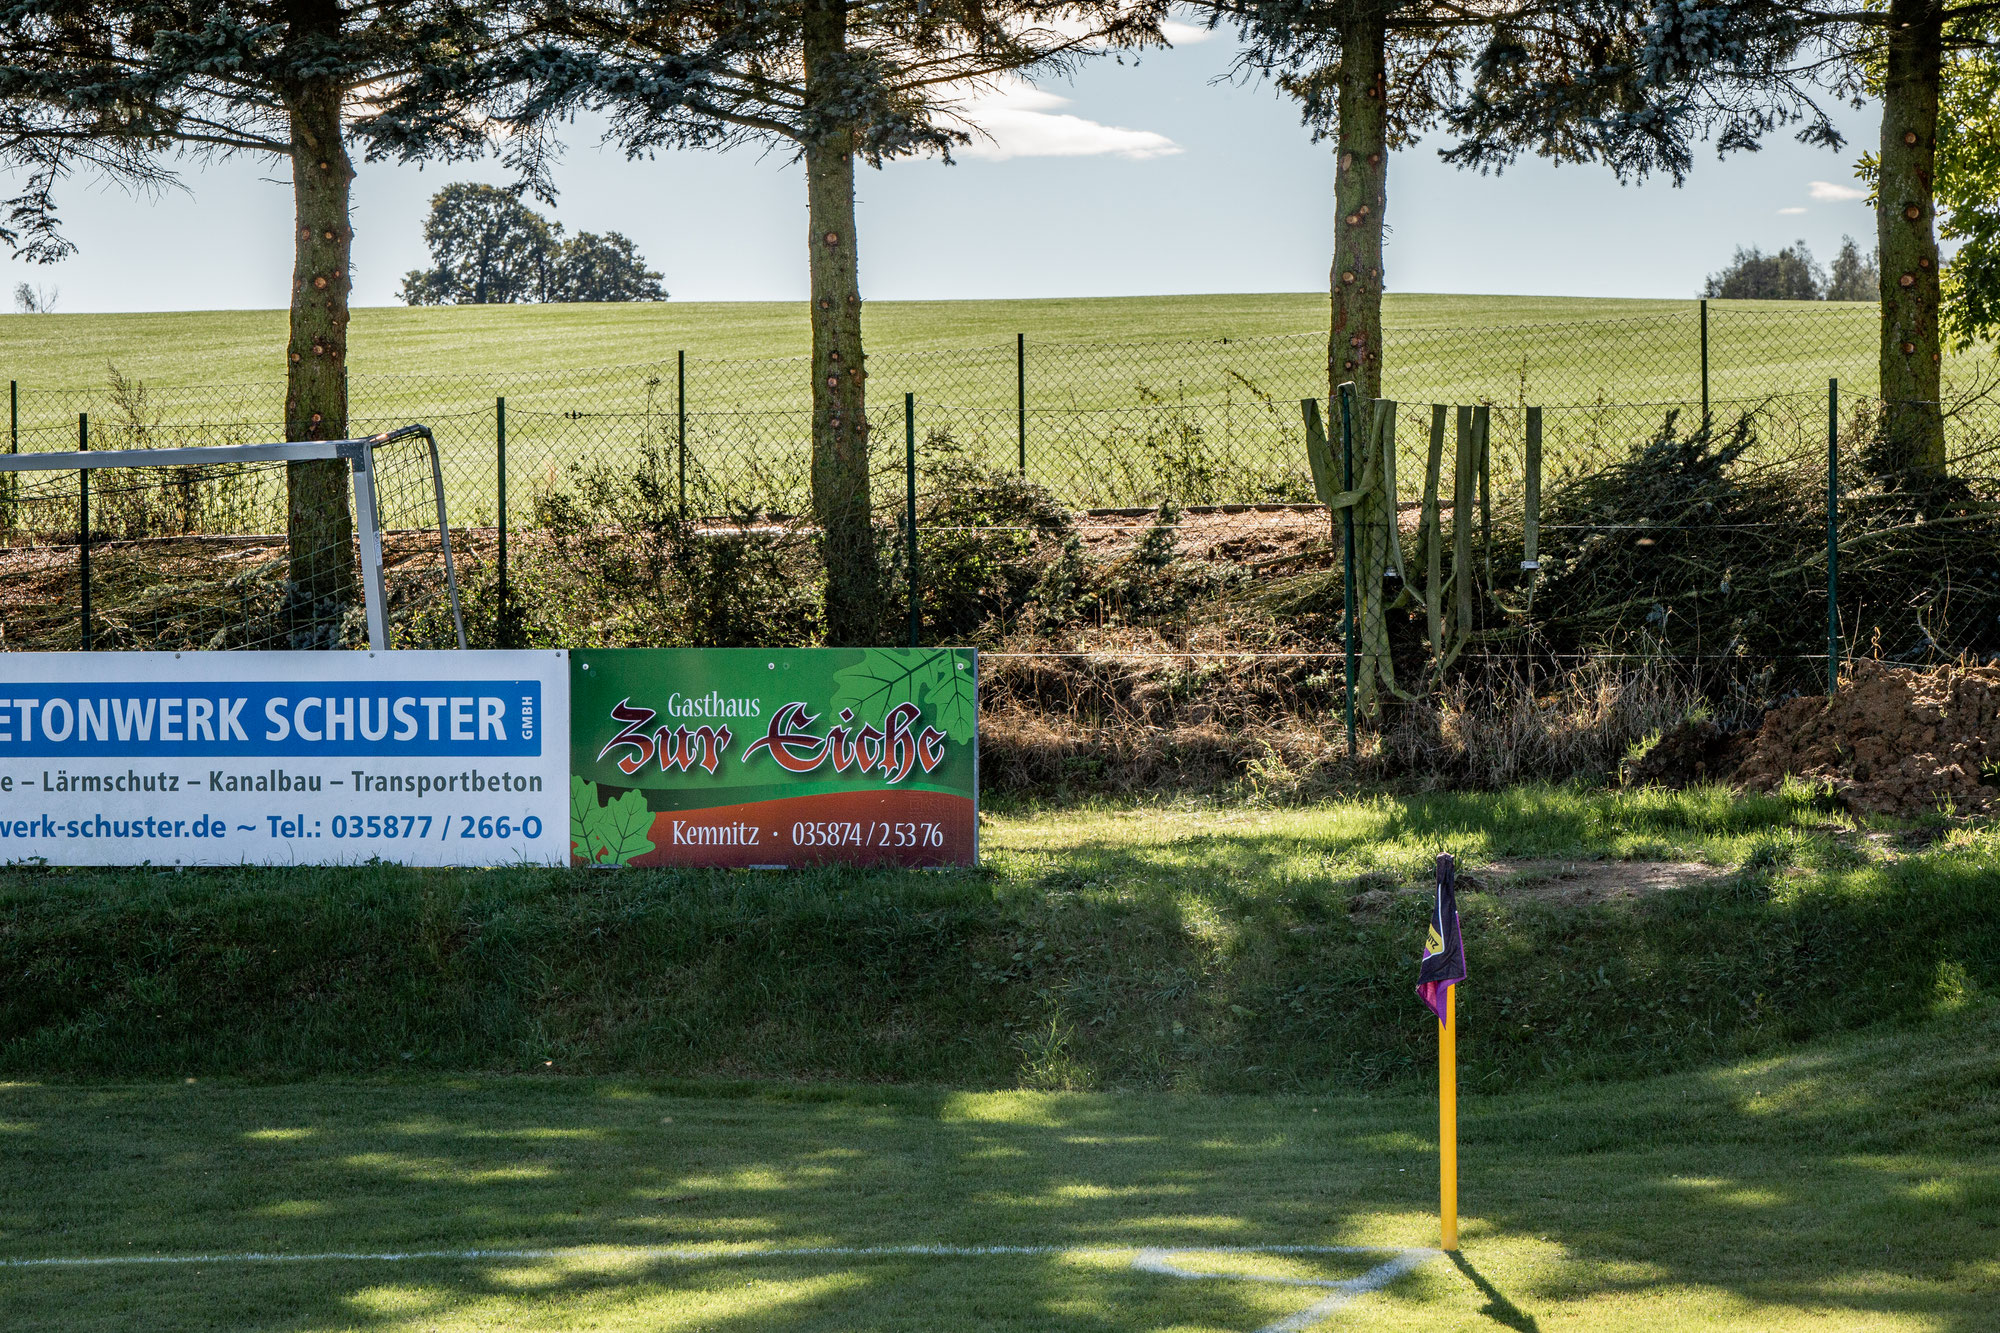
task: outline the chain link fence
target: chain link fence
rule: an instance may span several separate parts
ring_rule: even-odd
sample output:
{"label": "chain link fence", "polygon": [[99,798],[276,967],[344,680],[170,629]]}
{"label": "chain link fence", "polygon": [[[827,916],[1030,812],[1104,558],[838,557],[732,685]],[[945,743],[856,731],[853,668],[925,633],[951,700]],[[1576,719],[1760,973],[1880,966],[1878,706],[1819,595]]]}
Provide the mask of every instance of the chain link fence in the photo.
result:
{"label": "chain link fence", "polygon": [[[1487,423],[1476,523],[1477,624],[1460,660],[1482,670],[1656,653],[1778,675],[1794,689],[1823,676],[1827,595],[1828,380],[1842,386],[1836,417],[1835,649],[1919,662],[2000,653],[1999,556],[1980,552],[1987,508],[2000,502],[2000,422],[1983,358],[1949,363],[1947,416],[1955,497],[1919,514],[1857,454],[1874,405],[1876,312],[1872,304],[1661,303],[1629,317],[1534,324],[1495,324],[1470,302],[1461,319],[1385,330],[1383,395],[1397,402],[1397,522],[1415,537],[1435,405],[1481,409]],[[966,635],[985,592],[948,611],[937,600],[969,566],[1038,554],[1046,584],[1066,561],[1194,563],[1212,586],[1261,597],[1340,569],[1340,528],[1315,496],[1299,402],[1327,395],[1327,338],[1313,334],[1098,344],[1018,338],[978,348],[875,352],[868,359],[875,523],[887,604],[910,604],[910,516],[916,515],[918,635]],[[472,641],[586,643],[813,639],[817,624],[810,476],[810,383],[806,359],[718,360],[684,353],[669,362],[517,375],[355,375],[350,383],[355,432],[422,420],[437,432]],[[10,386],[10,450],[73,449],[82,416],[106,448],[233,443],[281,437],[282,385],[142,385],[113,372],[97,387]],[[1181,632],[1173,652],[1337,654],[1324,579],[1276,601],[1293,619],[1238,644]],[[283,530],[282,491],[249,477],[183,526],[219,547]],[[56,642],[31,626],[63,620],[58,584],[0,607],[8,647]],[[1096,603],[1097,651],[1114,651],[1152,593],[1133,582]],[[1403,597],[1404,680],[1420,677],[1424,617]],[[731,602],[731,589],[751,579],[780,580],[795,595],[752,608]],[[559,575],[544,555],[616,574],[610,596]],[[1538,416],[1534,556],[1529,540],[1528,420]],[[7,555],[53,547],[24,528],[6,533]],[[412,610],[409,633],[423,639],[438,627]]]}

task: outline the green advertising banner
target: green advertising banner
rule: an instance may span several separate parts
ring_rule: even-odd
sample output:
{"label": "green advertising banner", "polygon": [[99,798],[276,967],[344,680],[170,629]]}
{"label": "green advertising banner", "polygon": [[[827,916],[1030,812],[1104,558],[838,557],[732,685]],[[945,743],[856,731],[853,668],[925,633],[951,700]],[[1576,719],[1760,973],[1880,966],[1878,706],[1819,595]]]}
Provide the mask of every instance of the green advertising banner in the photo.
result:
{"label": "green advertising banner", "polygon": [[977,669],[973,649],[619,649],[571,653],[571,848],[577,865],[783,867],[832,862],[918,866],[971,865],[976,859],[977,779]]}

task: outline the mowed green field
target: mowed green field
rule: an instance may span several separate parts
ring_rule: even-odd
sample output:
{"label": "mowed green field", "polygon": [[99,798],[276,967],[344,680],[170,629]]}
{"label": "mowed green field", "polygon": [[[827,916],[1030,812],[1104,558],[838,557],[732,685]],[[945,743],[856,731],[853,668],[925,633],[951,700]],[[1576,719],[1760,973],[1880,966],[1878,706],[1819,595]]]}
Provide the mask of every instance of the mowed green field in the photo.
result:
{"label": "mowed green field", "polygon": [[[915,392],[933,403],[1008,410],[1015,406],[1015,337],[1028,339],[1030,409],[1126,406],[1141,383],[1160,394],[1210,401],[1247,398],[1250,384],[1281,395],[1324,388],[1326,297],[1301,293],[1018,301],[888,302],[870,304],[864,316],[876,392]],[[799,357],[809,351],[806,312],[800,303],[670,303],[356,310],[348,359],[358,398],[383,404],[427,396],[439,412],[574,382],[579,369],[672,366],[678,351],[690,360],[690,407],[697,411],[782,409],[805,393],[794,369],[733,364]],[[1700,397],[1700,336],[1696,302],[1392,294],[1386,307],[1388,389],[1406,400],[1537,402],[1568,404]],[[280,310],[168,314],[0,316],[0,374],[34,391],[102,388],[110,365],[156,389],[277,382],[282,378],[285,325]],[[1716,397],[1823,386],[1827,375],[1861,376],[1873,363],[1874,308],[1863,304],[1711,302],[1711,388]],[[638,372],[614,377],[627,393],[645,377]]]}
{"label": "mowed green field", "polygon": [[[617,874],[397,870],[6,872],[0,1003],[10,1080],[0,1084],[0,1307],[11,1330],[253,1330],[457,1333],[491,1329],[1276,1333],[1306,1329],[1976,1333],[2000,1322],[2000,1039],[1990,827],[1863,830],[1789,797],[1539,789],[1485,796],[1362,800],[1297,811],[1191,806],[1002,813],[989,821],[990,869],[969,873]],[[1463,1253],[1437,1256],[1433,1025],[1410,991],[1426,902],[1415,882],[1440,846],[1465,857],[1469,980],[1461,991]],[[1701,862],[1686,888],[1564,899],[1561,861],[1572,869]],[[1526,856],[1536,873],[1507,889],[1484,863]],[[1358,1068],[1422,1059],[1364,1090]],[[1046,1078],[1123,1091],[1033,1090]]]}
{"label": "mowed green field", "polygon": [[[1920,1031],[1882,1031],[1703,1073],[1535,1094],[1467,1098],[1463,1110],[1461,1255],[1426,1257],[1404,1276],[1378,1265],[1435,1242],[1435,1104],[1425,1096],[1232,1098],[660,1083],[618,1079],[430,1077],[294,1085],[187,1082],[0,1085],[0,1300],[10,1330],[669,1330],[1231,1330],[1660,1330],[1973,1332],[2000,1326],[2000,1016],[1986,1004],[1942,1016]],[[1463,1004],[1467,1043],[1488,1023],[1473,982]]]}
{"label": "mowed green field", "polygon": [[[921,437],[940,431],[995,466],[1019,464],[1074,506],[1307,499],[1297,400],[1327,394],[1324,295],[1301,293],[1022,301],[882,302],[866,307],[870,409],[880,432],[900,434],[905,394],[914,398]],[[507,398],[510,463],[532,487],[559,487],[578,461],[629,468],[644,447],[681,449],[709,513],[748,505],[795,512],[803,506],[810,399],[807,321],[799,302],[359,309],[348,350],[355,430],[427,421],[445,442],[453,512],[474,518],[492,513],[499,398]],[[1591,468],[1651,436],[1674,407],[1693,419],[1703,394],[1697,302],[1408,294],[1387,298],[1384,392],[1406,404],[1400,472],[1421,477],[1430,403],[1494,403],[1494,446],[1502,477],[1517,470],[1525,403],[1546,406],[1545,445],[1552,475]],[[90,413],[95,447],[274,439],[282,428],[283,311],[118,315],[0,316],[0,374],[17,383],[20,448],[73,448],[80,413]],[[1787,450],[1823,438],[1826,381],[1839,376],[1850,402],[1873,391],[1876,313],[1872,304],[1711,302],[1709,395],[1719,411],[1781,399],[1764,432]],[[142,400],[110,393],[112,369],[146,390]],[[1025,384],[1018,378],[1016,335],[1026,337]]]}
{"label": "mowed green field", "polygon": [[[800,356],[810,351],[804,302],[673,303],[359,308],[352,318],[350,368],[355,376],[393,374],[504,376],[673,360],[677,349],[704,359],[737,360]],[[1005,344],[1010,355],[1017,332],[1038,343],[1119,342],[1263,337],[1325,330],[1328,304],[1323,292],[1081,299],[870,302],[863,317],[871,354],[902,353]],[[286,316],[282,310],[117,314],[0,315],[0,373],[22,382],[65,387],[95,386],[111,362],[133,376],[158,384],[215,384],[282,379]],[[1487,326],[1688,315],[1694,302],[1569,298],[1391,295],[1387,304],[1392,324],[1476,330]]]}

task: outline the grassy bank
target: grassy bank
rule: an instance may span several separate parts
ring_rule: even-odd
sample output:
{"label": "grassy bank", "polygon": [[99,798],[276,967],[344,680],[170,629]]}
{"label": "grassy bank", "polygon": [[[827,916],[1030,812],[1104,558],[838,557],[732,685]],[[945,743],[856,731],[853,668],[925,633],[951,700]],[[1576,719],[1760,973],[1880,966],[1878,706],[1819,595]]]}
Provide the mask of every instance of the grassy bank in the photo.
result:
{"label": "grassy bank", "polygon": [[[291,1330],[656,1329],[1202,1331],[1319,1325],[1301,1313],[1330,1293],[1290,1281],[1350,1279],[1384,1255],[1218,1253],[1223,1247],[1435,1244],[1435,1106],[1427,1095],[1260,1097],[1005,1093],[414,1075],[272,1086],[207,1081],[0,1086],[0,1281],[12,1330]],[[1785,1056],[1615,1085],[1465,1098],[1462,1126],[1463,1247],[1339,1311],[1325,1327],[1378,1330],[1680,1330],[1974,1333],[2000,1321],[1992,1238],[1999,1221],[2000,1017],[1975,1003],[1914,1029],[1843,1038]],[[825,1254],[825,1246],[1037,1246],[1033,1253]],[[1139,1263],[1144,1247],[1171,1250],[1175,1268],[1238,1276],[1194,1281]],[[158,1256],[206,1256],[179,1265],[128,1262]]]}
{"label": "grassy bank", "polygon": [[[1470,887],[1463,905],[1473,978],[1466,1003],[1467,1086],[1493,1090],[1555,1077],[1624,1077],[1758,1051],[1871,1022],[1920,1019],[2000,986],[2000,883],[1994,834],[1961,828],[1928,850],[1882,853],[1802,799],[1737,798],[1715,791],[1623,795],[1527,788],[1495,795],[1385,799],[1279,812],[1191,808],[995,816],[986,831],[987,868],[973,874],[424,872],[388,867],[207,872],[5,872],[0,907],[0,1069],[23,1075],[296,1075],[420,1070],[602,1072],[1050,1088],[1136,1087],[1252,1091],[1397,1085],[1424,1076],[1431,1032],[1410,992],[1430,856],[1451,849],[1472,865],[1531,858]],[[1728,872],[1636,896],[1567,894],[1560,864],[1585,858],[1707,864]]]}

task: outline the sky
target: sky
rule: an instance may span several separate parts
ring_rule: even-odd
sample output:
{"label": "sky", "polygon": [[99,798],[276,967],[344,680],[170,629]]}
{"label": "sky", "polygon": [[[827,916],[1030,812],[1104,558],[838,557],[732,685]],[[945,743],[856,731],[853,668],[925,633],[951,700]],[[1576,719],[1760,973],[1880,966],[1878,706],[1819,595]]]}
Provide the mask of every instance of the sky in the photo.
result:
{"label": "sky", "polygon": [[[864,296],[876,300],[1324,290],[1333,236],[1331,146],[1312,142],[1293,105],[1264,83],[1230,79],[1235,46],[1227,35],[1177,27],[1174,49],[1090,64],[1071,81],[1009,85],[980,100],[975,115],[988,134],[951,165],[917,159],[859,171],[859,243]],[[1870,108],[1842,113],[1846,150],[1810,149],[1779,135],[1761,153],[1702,158],[1683,189],[1662,180],[1622,186],[1604,168],[1525,161],[1494,178],[1441,163],[1437,134],[1395,155],[1390,166],[1386,275],[1390,291],[1676,298],[1693,296],[1739,245],[1773,249],[1801,238],[1824,263],[1849,233],[1868,245],[1873,221],[1851,166],[1876,133]],[[284,163],[244,158],[183,166],[186,190],[139,198],[98,181],[71,181],[61,201],[78,254],[53,267],[8,262],[7,291],[23,279],[55,293],[58,312],[271,308],[285,305],[291,265],[291,193]],[[556,177],[561,196],[551,215],[571,230],[620,231],[633,239],[676,300],[786,300],[806,295],[804,173],[780,151],[672,153],[633,163],[580,123]],[[453,180],[507,181],[497,163],[415,167],[361,163],[355,187],[355,306],[395,304],[404,272],[428,264],[421,233],[429,195]]]}

